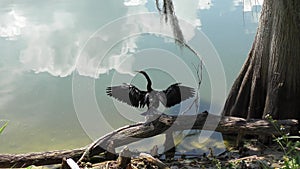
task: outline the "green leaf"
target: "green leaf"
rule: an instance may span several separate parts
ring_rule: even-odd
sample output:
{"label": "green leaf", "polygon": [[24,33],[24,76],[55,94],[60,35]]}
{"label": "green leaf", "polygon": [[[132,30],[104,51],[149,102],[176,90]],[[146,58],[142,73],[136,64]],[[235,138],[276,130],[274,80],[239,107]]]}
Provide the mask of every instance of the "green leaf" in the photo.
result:
{"label": "green leaf", "polygon": [[32,169],[33,167],[34,166],[29,166],[25,169]]}
{"label": "green leaf", "polygon": [[8,122],[6,122],[0,129],[0,134],[1,134],[8,124]]}
{"label": "green leaf", "polygon": [[293,139],[300,139],[300,136],[289,136],[286,138]]}

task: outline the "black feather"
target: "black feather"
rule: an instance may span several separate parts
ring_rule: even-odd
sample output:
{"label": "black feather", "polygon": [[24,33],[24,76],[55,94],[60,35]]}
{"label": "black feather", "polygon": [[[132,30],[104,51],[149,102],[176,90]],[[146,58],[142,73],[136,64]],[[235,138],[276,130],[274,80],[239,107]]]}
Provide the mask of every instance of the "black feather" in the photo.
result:
{"label": "black feather", "polygon": [[194,89],[186,86],[181,86],[180,83],[176,83],[171,85],[167,88],[167,89],[160,92],[161,97],[164,98],[160,101],[164,104],[165,107],[171,107],[181,102],[194,96],[195,92]]}
{"label": "black feather", "polygon": [[126,103],[131,106],[138,107],[144,107],[146,104],[144,100],[144,98],[147,92],[139,90],[138,88],[132,85],[128,84],[122,84],[124,85],[109,87],[107,87],[106,92],[107,95],[113,97],[122,102]]}

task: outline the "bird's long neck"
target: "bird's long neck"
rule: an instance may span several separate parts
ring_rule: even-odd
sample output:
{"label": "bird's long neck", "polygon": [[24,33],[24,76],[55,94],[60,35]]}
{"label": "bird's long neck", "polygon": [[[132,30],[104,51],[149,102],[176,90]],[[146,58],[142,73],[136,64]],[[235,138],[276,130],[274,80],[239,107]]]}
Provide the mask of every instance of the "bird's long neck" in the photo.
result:
{"label": "bird's long neck", "polygon": [[152,82],[150,78],[146,73],[147,72],[139,72],[142,73],[144,75],[147,80],[147,91],[149,92],[153,90],[152,87]]}

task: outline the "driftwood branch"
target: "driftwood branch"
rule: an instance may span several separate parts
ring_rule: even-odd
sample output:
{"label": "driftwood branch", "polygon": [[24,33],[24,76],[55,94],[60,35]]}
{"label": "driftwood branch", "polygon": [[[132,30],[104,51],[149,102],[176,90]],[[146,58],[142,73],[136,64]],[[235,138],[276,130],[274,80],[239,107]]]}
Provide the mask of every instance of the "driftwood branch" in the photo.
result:
{"label": "driftwood branch", "polygon": [[[253,119],[248,121],[242,118],[232,117],[227,116],[221,117],[204,112],[197,115],[191,115],[173,116],[162,114],[164,115],[158,115],[151,124],[138,123],[133,125],[126,126],[118,129],[100,138],[86,148],[81,148],[73,150],[59,151],[46,152],[14,155],[0,154],[0,167],[23,167],[31,165],[44,165],[61,163],[63,157],[77,160],[84,153],[83,157],[92,157],[92,156],[106,151],[107,146],[115,148],[146,138],[166,133],[164,131],[176,131],[192,129],[205,130],[212,130],[227,134],[236,134],[241,132],[244,134],[265,135],[280,134],[273,125],[273,124],[266,120]],[[277,123],[285,127],[285,133],[295,129],[298,124],[297,120],[278,120]],[[194,125],[190,123],[194,121]]]}
{"label": "driftwood branch", "polygon": [[16,154],[18,155],[12,154],[0,154],[0,168],[17,168],[26,167],[32,165],[38,165],[36,166],[43,165],[57,164],[61,163],[63,158],[72,158],[76,160],[80,158],[86,148],[78,148],[80,149],[66,150],[62,150],[43,152],[34,153],[22,154]]}

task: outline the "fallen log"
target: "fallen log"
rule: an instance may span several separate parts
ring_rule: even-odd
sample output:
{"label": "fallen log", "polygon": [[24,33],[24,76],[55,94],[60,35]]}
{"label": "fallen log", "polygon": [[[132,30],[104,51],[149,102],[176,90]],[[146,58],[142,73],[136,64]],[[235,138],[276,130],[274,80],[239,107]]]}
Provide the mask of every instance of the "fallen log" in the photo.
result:
{"label": "fallen log", "polygon": [[84,157],[91,157],[106,151],[106,147],[110,147],[116,148],[142,139],[147,138],[161,134],[164,134],[168,130],[167,132],[193,129],[204,130],[211,130],[220,132],[224,134],[236,134],[238,133],[260,135],[276,135],[281,134],[280,132],[288,132],[297,128],[298,122],[299,121],[290,119],[286,120],[277,120],[278,125],[284,126],[285,130],[279,132],[274,126],[273,124],[266,120],[256,119],[247,120],[242,118],[226,116],[222,117],[204,112],[197,115],[191,115],[173,116],[164,114],[153,117],[155,120],[150,123],[138,123],[120,128],[100,138],[91,144],[86,148],[81,148],[73,150],[55,151],[37,153],[13,155],[4,154],[0,154],[0,167],[24,167],[32,165],[44,165],[61,163],[63,157],[77,160],[81,155],[80,161],[84,159]]}
{"label": "fallen log", "polygon": [[46,165],[57,164],[61,163],[63,158],[72,158],[76,160],[78,160],[82,155],[86,148],[84,147],[80,148],[71,150],[59,150],[53,151],[41,152],[22,154],[0,154],[0,168],[21,168],[33,165],[39,166],[42,165]]}
{"label": "fallen log", "polygon": [[[273,124],[266,120],[256,119],[247,120],[242,118],[226,116],[222,117],[215,115],[209,114],[206,111],[202,113],[197,115],[172,116],[163,114],[156,117],[154,121],[150,125],[146,125],[142,123],[124,127],[110,133],[91,144],[82,157],[79,161],[83,160],[84,156],[91,157],[100,153],[104,152],[109,143],[113,142],[115,148],[140,140],[144,138],[148,138],[156,135],[161,134],[168,130],[167,132],[193,129],[218,131],[224,134],[236,134],[240,133],[244,134],[261,135],[279,135],[284,132],[288,132],[295,129],[298,123],[297,120],[278,120],[277,122],[279,126],[284,126],[285,130],[279,131],[275,128]],[[191,122],[195,122],[192,125]]]}

